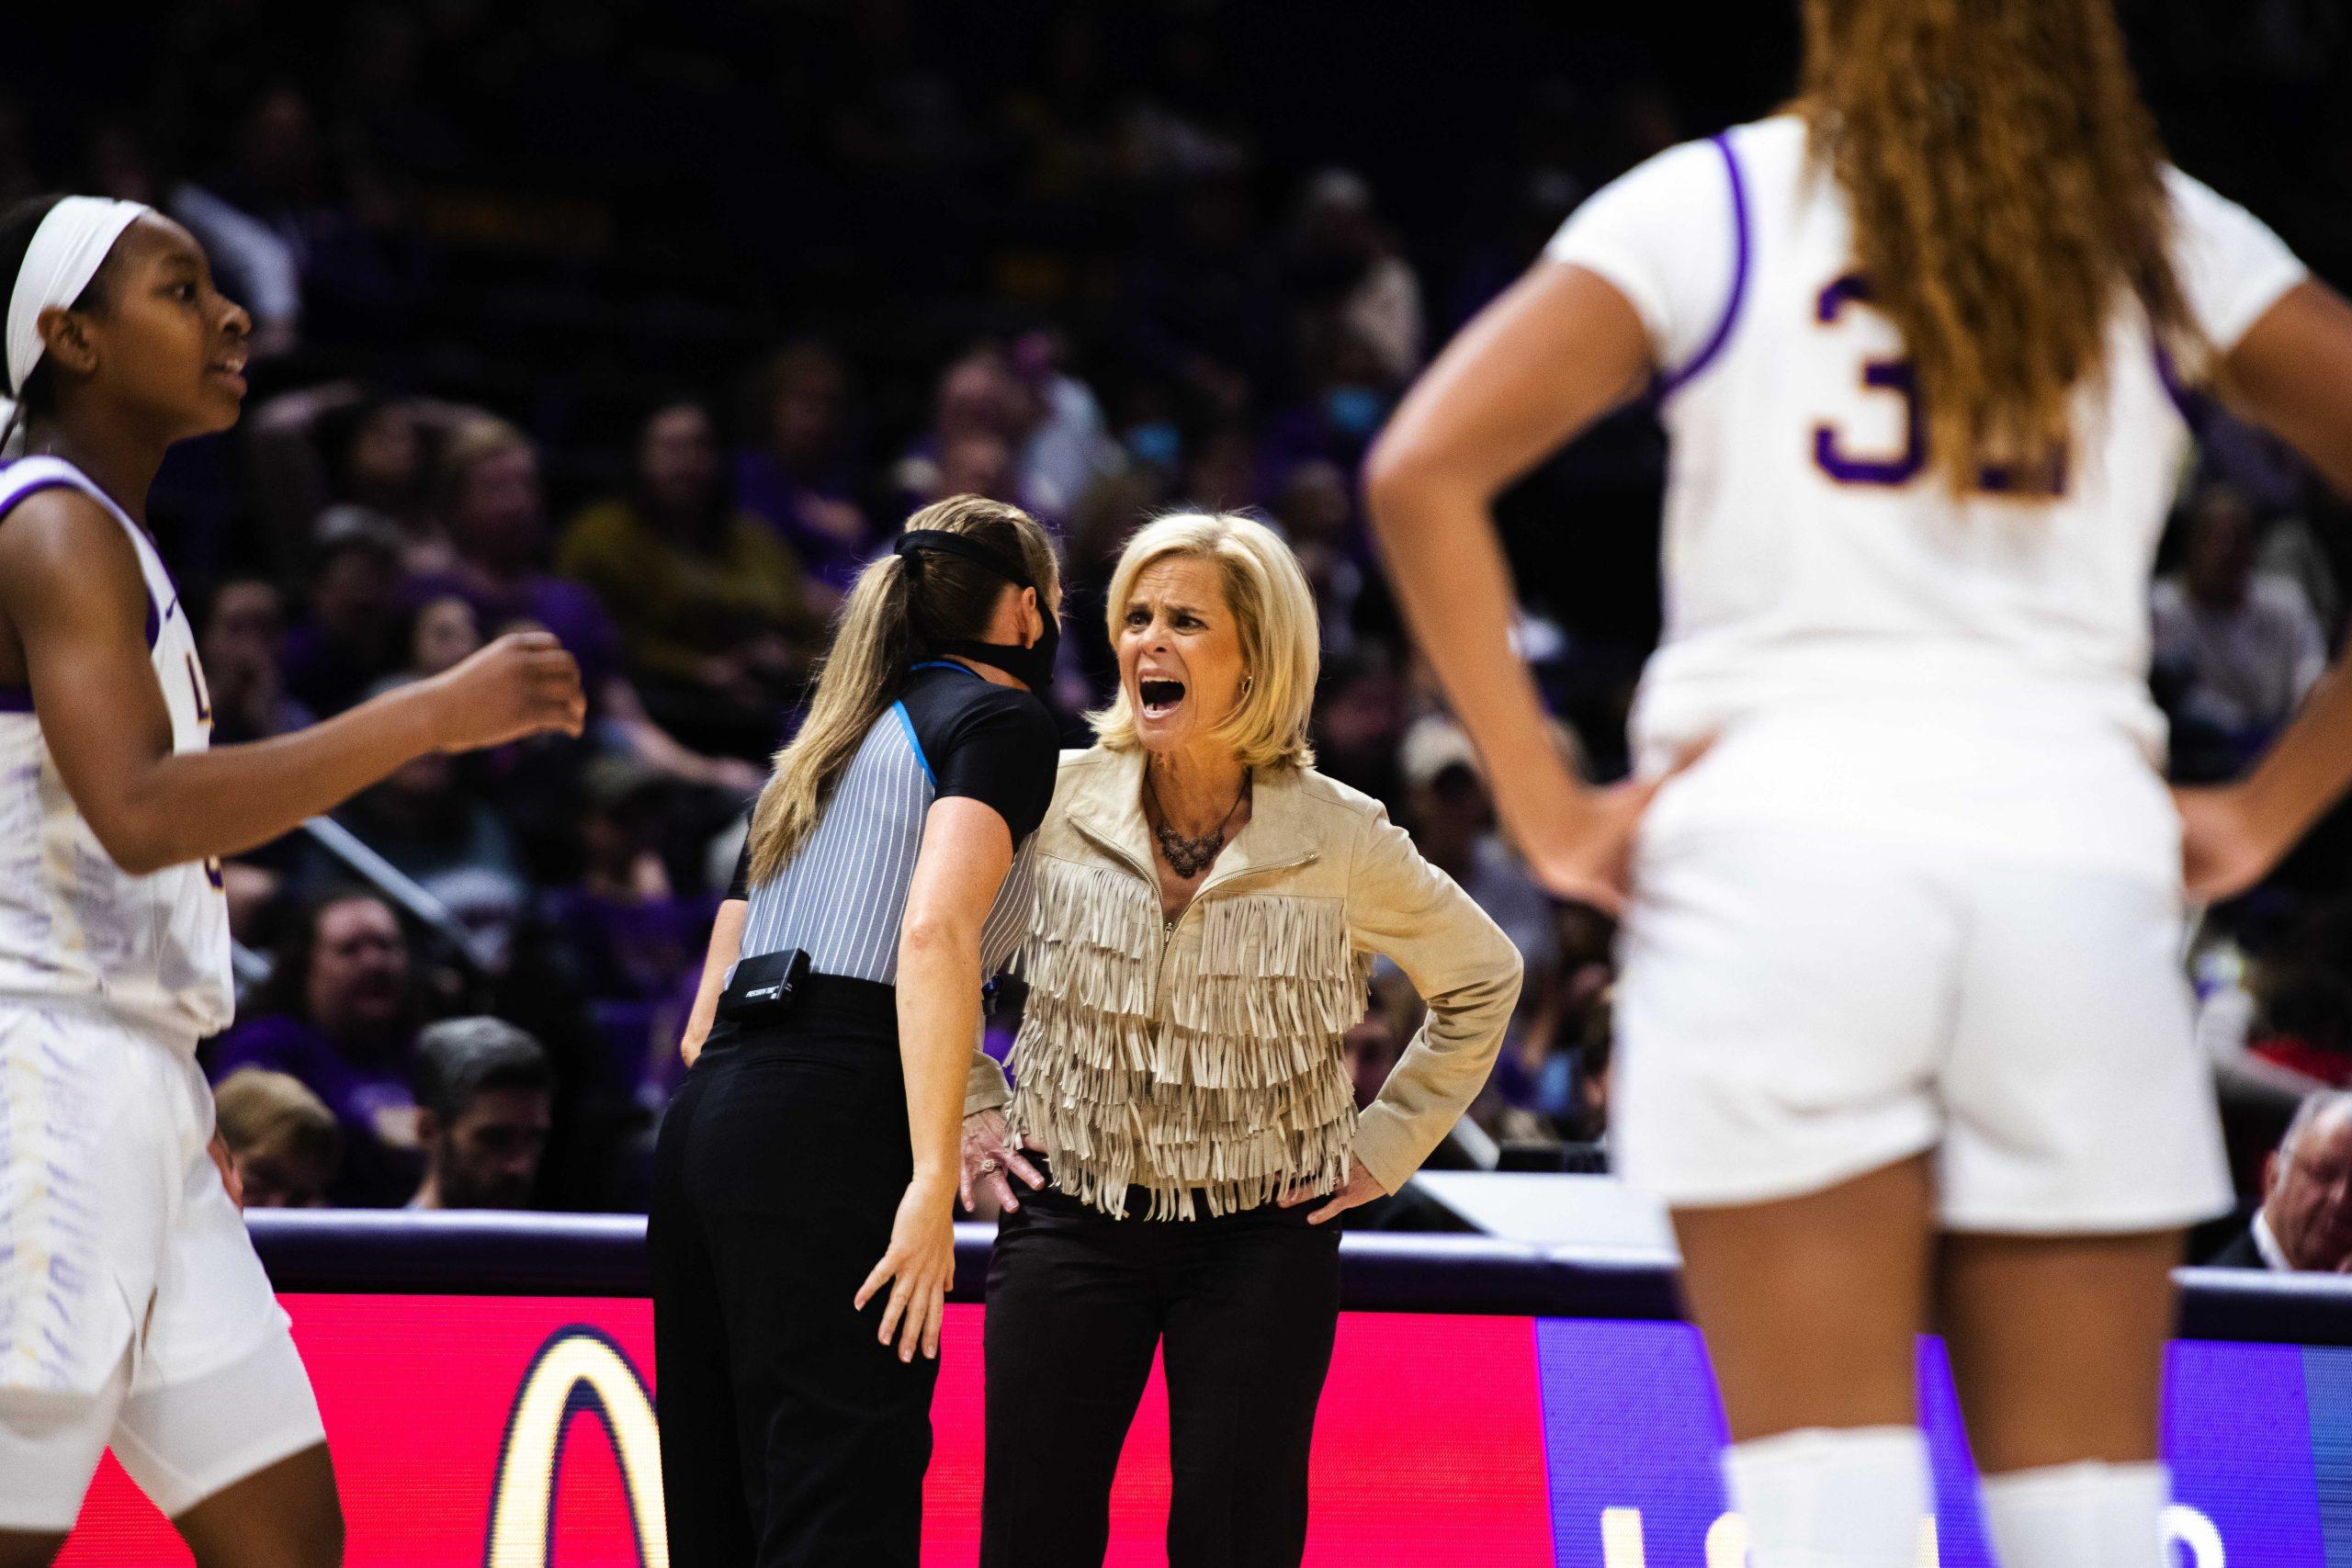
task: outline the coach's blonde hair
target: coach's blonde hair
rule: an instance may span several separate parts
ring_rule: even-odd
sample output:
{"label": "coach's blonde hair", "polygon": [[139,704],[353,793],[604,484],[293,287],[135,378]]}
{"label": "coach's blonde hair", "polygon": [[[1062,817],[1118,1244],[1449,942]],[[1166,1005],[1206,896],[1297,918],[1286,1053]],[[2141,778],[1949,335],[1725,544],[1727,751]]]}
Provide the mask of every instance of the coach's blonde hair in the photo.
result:
{"label": "coach's blonde hair", "polygon": [[[1234,513],[1181,513],[1150,521],[1128,539],[1116,567],[1107,596],[1106,623],[1114,649],[1138,578],[1152,563],[1181,555],[1215,563],[1238,632],[1246,682],[1233,709],[1214,732],[1248,768],[1310,767],[1315,759],[1307,729],[1319,668],[1319,626],[1313,595],[1295,554],[1271,528],[1250,518]],[[1131,750],[1141,745],[1124,682],[1110,706],[1088,716],[1100,743],[1113,750]]]}
{"label": "coach's blonde hair", "polygon": [[1806,53],[1801,99],[1813,160],[1833,173],[1854,213],[1854,262],[1870,283],[1872,303],[1899,326],[1917,374],[1933,468],[1955,491],[1970,488],[1983,464],[2041,464],[2067,435],[2069,398],[2080,380],[2102,370],[2109,327],[2119,302],[2136,301],[2186,375],[2206,375],[2205,347],[2189,317],[2173,263],[2165,150],[2133,81],[2110,0],[1803,0]]}
{"label": "coach's blonde hair", "polygon": [[[927,648],[948,640],[984,639],[1002,592],[1019,592],[1005,578],[957,555],[926,551],[911,570],[906,558],[888,554],[865,568],[845,601],[830,647],[819,667],[807,718],[795,739],[775,756],[774,773],[756,804],[750,830],[750,878],[755,885],[772,878],[808,839],[828,797],[875,723],[899,694],[910,667]],[[928,505],[908,519],[905,528],[962,535],[1023,566],[1040,592],[1040,615],[1054,615],[1058,595],[1058,565],[1049,536],[1025,511],[974,495],[960,495]]]}

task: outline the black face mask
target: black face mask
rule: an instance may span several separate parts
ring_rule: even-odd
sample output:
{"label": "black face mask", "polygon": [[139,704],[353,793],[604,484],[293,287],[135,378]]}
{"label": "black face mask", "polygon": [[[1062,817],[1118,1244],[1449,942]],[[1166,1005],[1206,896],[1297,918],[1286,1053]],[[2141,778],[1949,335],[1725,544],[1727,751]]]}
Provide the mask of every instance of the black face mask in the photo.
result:
{"label": "black face mask", "polygon": [[1051,686],[1060,637],[1059,624],[1048,608],[1043,593],[1023,568],[964,535],[931,530],[914,530],[900,533],[892,550],[914,567],[916,552],[930,551],[956,555],[1021,587],[1036,591],[1043,629],[1036,642],[1027,648],[967,639],[941,640],[930,645],[937,651],[951,654],[1002,671],[1041,695]]}

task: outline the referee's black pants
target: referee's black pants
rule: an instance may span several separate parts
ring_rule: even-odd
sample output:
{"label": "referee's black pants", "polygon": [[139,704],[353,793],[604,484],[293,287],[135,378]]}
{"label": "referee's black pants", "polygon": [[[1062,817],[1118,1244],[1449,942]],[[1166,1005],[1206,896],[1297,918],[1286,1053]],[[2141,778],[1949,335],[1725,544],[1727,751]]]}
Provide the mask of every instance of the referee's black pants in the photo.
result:
{"label": "referee's black pants", "polygon": [[1339,1308],[1339,1224],[1308,1225],[1312,1204],[1286,1210],[1274,1205],[1192,1222],[1147,1220],[1148,1194],[1130,1191],[1127,1220],[1115,1220],[1053,1189],[1020,1192],[1023,1209],[1003,1218],[991,1259],[985,1325],[987,1427],[981,1568],[1099,1568],[1105,1552],[1112,1478],[1157,1349],[1162,1354],[1170,1408],[1172,1492],[1166,1537],[1170,1568],[1297,1568],[1306,1541],[1309,1455],[1315,1415],[1332,1352]]}
{"label": "referee's black pants", "polygon": [[888,987],[829,980],[781,1028],[737,1037],[701,1055],[666,1113],[657,1144],[650,1224],[657,1390],[671,1562],[681,1568],[914,1568],[919,1557],[922,1481],[933,1446],[929,1413],[938,1364],[919,1355],[909,1364],[876,1339],[887,1293],[857,1314],[851,1299],[886,1249],[912,1163],[893,1006]]}

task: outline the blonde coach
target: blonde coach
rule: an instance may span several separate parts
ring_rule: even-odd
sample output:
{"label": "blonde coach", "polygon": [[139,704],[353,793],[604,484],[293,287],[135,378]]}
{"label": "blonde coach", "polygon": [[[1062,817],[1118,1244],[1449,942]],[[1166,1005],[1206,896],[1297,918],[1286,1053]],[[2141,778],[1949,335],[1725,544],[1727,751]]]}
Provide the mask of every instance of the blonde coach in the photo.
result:
{"label": "blonde coach", "polygon": [[[1089,750],[1066,756],[1037,848],[1027,1011],[1012,1061],[1017,1090],[978,1072],[966,1107],[966,1174],[1010,1200],[989,1272],[983,1565],[1092,1568],[1103,1556],[1111,1476],[1157,1348],[1164,1351],[1171,1421],[1170,1568],[1297,1563],[1306,1540],[1308,1445],[1338,1318],[1338,1213],[1402,1185],[1485,1082],[1519,991],[1519,956],[1498,927],[1364,795],[1315,772],[1306,735],[1318,660],[1316,614],[1300,566],[1277,535],[1239,515],[1182,514],[1149,524],[1128,543],[1111,584],[1108,615],[1122,682]],[[1429,1017],[1373,1106],[1357,1114],[1339,1041],[1363,1012],[1374,955],[1394,959],[1429,1002]]]}

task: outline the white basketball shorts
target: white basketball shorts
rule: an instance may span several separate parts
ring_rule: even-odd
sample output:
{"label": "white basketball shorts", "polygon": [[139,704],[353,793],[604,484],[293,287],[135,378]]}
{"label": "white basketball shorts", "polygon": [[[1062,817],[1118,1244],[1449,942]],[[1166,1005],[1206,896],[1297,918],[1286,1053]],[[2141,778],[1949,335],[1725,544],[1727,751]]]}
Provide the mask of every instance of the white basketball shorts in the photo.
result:
{"label": "white basketball shorts", "polygon": [[2126,1233],[2183,1225],[2224,1213],[2233,1200],[2209,1068],[2193,1045],[2189,997],[2181,968],[2182,900],[2177,885],[2119,873],[2000,861],[1954,849],[1809,829],[1760,826],[1688,832],[1642,845],[1621,948],[1611,1137],[1626,1179],[1673,1206],[1734,1206],[1807,1194],[1930,1150],[1945,1229],[2023,1234]]}
{"label": "white basketball shorts", "polygon": [[323,1439],[318,1408],[273,1291],[206,1148],[213,1128],[211,1096],[188,1046],[88,1008],[0,999],[0,1529],[50,1532],[70,1529],[101,1454],[107,1447],[165,1515],[175,1517],[226,1486]]}

